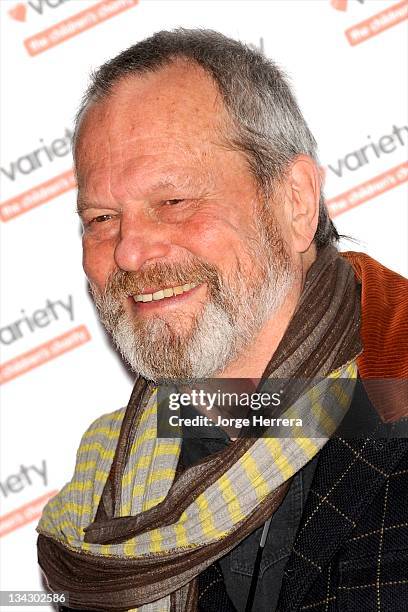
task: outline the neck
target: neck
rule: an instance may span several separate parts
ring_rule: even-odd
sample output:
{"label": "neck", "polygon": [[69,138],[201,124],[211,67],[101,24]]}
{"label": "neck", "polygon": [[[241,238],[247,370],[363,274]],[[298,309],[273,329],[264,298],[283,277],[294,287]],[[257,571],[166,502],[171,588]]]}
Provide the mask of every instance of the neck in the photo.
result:
{"label": "neck", "polygon": [[307,272],[316,257],[316,251],[314,246],[305,253],[300,255],[296,265],[297,272],[294,282],[283,303],[262,328],[251,344],[246,347],[244,352],[233,362],[228,365],[222,372],[216,375],[217,378],[242,378],[259,380],[283,337],[292,318],[302,292]]}

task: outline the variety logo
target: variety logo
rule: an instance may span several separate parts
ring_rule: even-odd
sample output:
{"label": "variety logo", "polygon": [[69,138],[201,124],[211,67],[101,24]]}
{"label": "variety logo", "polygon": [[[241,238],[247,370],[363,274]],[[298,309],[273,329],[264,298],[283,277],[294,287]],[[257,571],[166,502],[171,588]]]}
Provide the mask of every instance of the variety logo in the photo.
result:
{"label": "variety logo", "polygon": [[[395,152],[401,147],[405,148],[408,140],[408,125],[398,126],[393,124],[391,132],[382,135],[377,141],[372,141],[371,136],[367,136],[370,142],[361,147],[350,152],[343,157],[321,169],[323,176],[330,171],[339,178],[343,178],[347,172],[354,172],[385,155]],[[327,200],[327,204],[331,219],[385,192],[406,182],[408,178],[408,163],[403,163],[375,176],[343,193],[331,199]]]}
{"label": "variety logo", "polygon": [[[0,217],[1,221],[7,221],[33,208],[50,200],[75,187],[76,183],[73,171],[69,170],[30,189],[0,204]],[[46,144],[43,139],[39,139],[41,146],[21,156],[0,168],[0,172],[10,181],[14,182],[22,175],[28,175],[46,166],[57,158],[68,156],[71,152],[73,133],[67,127],[63,137],[57,138]]]}
{"label": "variety logo", "polygon": [[[69,351],[83,344],[91,339],[88,329],[83,324],[59,336],[52,339],[4,363],[0,368],[0,384],[4,383]],[[25,336],[37,332],[39,328],[45,327],[64,317],[68,317],[71,323],[74,319],[73,297],[69,294],[65,301],[61,299],[53,301],[48,298],[45,302],[45,306],[36,310],[28,316],[22,308],[22,315],[16,320],[0,329],[0,341],[4,346],[13,344]]]}
{"label": "variety logo", "polygon": [[47,466],[45,458],[39,465],[20,465],[18,471],[8,476],[2,481],[0,481],[0,495],[6,498],[22,491],[28,487],[42,485],[46,487],[48,483]]}
{"label": "variety logo", "polygon": [[43,16],[44,14],[44,10],[57,8],[63,4],[73,0],[29,0],[26,4],[20,3],[16,5],[8,11],[9,16],[15,20],[22,22],[26,21],[27,17],[27,11],[31,9],[38,15]]}
{"label": "variety logo", "polygon": [[[48,478],[47,461],[44,459],[37,464],[26,465],[22,464],[12,473],[0,481],[0,499],[15,499],[18,494],[31,488],[38,489],[41,487],[48,487]],[[4,515],[0,516],[0,537],[4,536],[18,528],[40,517],[43,507],[48,500],[56,494],[56,491],[51,491],[37,498]]]}
{"label": "variety logo", "polygon": [[64,136],[53,140],[47,145],[41,137],[39,140],[42,145],[28,153],[18,157],[15,161],[11,161],[8,166],[0,167],[0,171],[9,181],[15,181],[19,174],[27,175],[53,161],[57,158],[67,156],[71,151],[73,133],[66,127]]}
{"label": "variety logo", "polygon": [[338,177],[342,178],[345,172],[349,171],[353,172],[368,164],[373,160],[378,159],[384,155],[389,154],[395,151],[400,147],[405,147],[407,139],[408,129],[408,125],[400,126],[393,125],[392,131],[382,136],[375,142],[371,141],[371,136],[367,136],[370,142],[360,148],[353,151],[347,154],[342,158],[337,159],[336,163],[328,164],[327,168]]}
{"label": "variety logo", "polygon": [[1,328],[0,329],[0,342],[5,345],[9,345],[17,341],[22,338],[27,334],[35,333],[39,329],[47,326],[54,321],[58,321],[60,317],[68,316],[70,321],[74,321],[73,299],[73,295],[68,295],[66,302],[62,299],[54,301],[47,299],[45,303],[45,307],[36,310],[30,315],[26,315],[25,310],[21,309],[22,315],[15,321]]}

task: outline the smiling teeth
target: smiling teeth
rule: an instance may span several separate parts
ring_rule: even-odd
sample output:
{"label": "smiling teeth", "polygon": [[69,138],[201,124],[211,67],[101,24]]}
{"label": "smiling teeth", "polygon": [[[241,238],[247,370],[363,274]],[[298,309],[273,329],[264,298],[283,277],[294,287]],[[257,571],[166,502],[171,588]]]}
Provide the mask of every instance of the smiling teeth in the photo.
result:
{"label": "smiling teeth", "polygon": [[142,294],[134,295],[133,298],[135,302],[146,302],[157,301],[179,295],[192,289],[196,287],[198,283],[186,283],[185,285],[179,286],[159,290],[153,293],[147,294]]}

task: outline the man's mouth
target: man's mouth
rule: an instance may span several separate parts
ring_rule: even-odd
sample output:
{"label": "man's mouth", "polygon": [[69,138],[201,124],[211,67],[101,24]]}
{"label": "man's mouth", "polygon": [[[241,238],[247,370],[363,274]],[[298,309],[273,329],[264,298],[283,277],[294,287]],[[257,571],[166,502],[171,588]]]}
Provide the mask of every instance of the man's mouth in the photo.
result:
{"label": "man's mouth", "polygon": [[187,292],[196,287],[199,283],[187,283],[178,286],[162,288],[151,293],[146,292],[141,294],[133,295],[133,299],[136,303],[143,302],[143,303],[148,302],[165,300],[172,297],[181,295]]}

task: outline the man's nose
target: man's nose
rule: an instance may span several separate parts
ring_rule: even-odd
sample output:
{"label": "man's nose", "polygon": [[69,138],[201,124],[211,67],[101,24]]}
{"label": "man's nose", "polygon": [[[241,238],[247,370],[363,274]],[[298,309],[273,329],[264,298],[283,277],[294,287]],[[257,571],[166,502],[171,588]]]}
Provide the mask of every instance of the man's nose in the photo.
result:
{"label": "man's nose", "polygon": [[136,215],[123,215],[121,222],[120,238],[114,253],[115,261],[118,267],[125,271],[138,271],[148,260],[156,260],[168,256],[171,246],[168,229],[165,225],[143,213]]}

